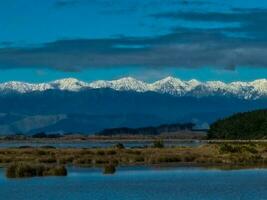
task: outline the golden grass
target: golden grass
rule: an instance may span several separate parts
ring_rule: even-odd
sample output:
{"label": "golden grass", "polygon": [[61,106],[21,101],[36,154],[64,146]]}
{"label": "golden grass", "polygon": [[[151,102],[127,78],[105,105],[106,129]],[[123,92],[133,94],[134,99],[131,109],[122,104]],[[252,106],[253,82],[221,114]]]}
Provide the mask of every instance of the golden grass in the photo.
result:
{"label": "golden grass", "polygon": [[260,143],[234,144],[236,143],[221,143],[219,144],[208,144],[197,147],[151,148],[128,149],[118,148],[99,148],[95,149],[91,148],[85,149],[64,149],[42,148],[32,148],[22,149],[18,148],[0,149],[0,165],[5,166],[11,163],[18,162],[52,165],[66,165],[84,167],[102,167],[111,163],[121,165],[144,165],[163,164],[174,163],[179,164],[183,163],[198,165],[205,165],[209,166],[220,165],[237,165],[244,166],[248,165],[252,166],[263,165],[267,164],[267,145]]}

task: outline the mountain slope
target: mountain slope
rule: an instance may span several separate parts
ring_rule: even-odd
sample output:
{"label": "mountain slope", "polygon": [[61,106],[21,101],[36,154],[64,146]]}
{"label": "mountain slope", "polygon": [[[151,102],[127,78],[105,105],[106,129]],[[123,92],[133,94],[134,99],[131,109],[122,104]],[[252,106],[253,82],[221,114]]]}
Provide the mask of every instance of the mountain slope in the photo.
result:
{"label": "mountain slope", "polygon": [[208,123],[213,122],[219,118],[225,117],[236,112],[247,111],[267,107],[266,99],[248,100],[230,97],[218,97],[214,96],[197,98],[193,97],[179,97],[167,94],[160,94],[155,92],[118,91],[110,89],[89,89],[79,91],[53,90],[37,91],[29,93],[12,93],[5,95],[0,95],[0,134],[27,133],[31,134],[42,131],[51,132],[69,132],[92,133],[100,131],[107,128],[126,127],[134,128],[136,127],[153,126],[166,123],[183,123],[192,122],[197,124],[200,128],[204,125],[206,129]]}

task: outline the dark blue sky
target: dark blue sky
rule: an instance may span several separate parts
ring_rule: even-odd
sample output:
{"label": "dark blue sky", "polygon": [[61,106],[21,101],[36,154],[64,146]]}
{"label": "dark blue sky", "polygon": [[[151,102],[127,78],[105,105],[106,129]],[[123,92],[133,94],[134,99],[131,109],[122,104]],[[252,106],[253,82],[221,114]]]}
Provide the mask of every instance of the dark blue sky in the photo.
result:
{"label": "dark blue sky", "polygon": [[0,2],[0,81],[17,80],[35,82],[47,81],[67,77],[74,77],[84,80],[113,79],[125,76],[131,76],[145,80],[151,81],[171,75],[182,79],[219,80],[225,81],[244,80],[250,80],[267,77],[267,1],[257,0],[219,0],[90,0],[14,0]]}

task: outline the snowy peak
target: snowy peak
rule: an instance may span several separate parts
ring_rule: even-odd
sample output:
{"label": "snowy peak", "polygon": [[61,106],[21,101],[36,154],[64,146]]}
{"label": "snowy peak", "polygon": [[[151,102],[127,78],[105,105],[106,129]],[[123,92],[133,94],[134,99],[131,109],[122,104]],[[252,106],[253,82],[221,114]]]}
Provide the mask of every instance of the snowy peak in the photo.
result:
{"label": "snowy peak", "polygon": [[125,91],[146,92],[150,91],[159,93],[164,94],[168,94],[176,96],[191,96],[195,97],[214,96],[228,96],[235,97],[243,99],[252,99],[267,98],[267,79],[260,79],[250,82],[242,82],[238,81],[236,82],[226,83],[219,81],[213,81],[201,82],[197,80],[193,79],[188,81],[183,81],[177,78],[171,77],[167,77],[161,80],[156,81],[152,83],[147,83],[136,79],[131,77],[125,77],[120,79],[110,81],[100,80],[89,83],[85,82],[72,78],[62,79],[47,83],[40,83],[36,84],[13,81],[8,82],[0,84],[0,92],[3,93],[11,92],[26,93],[35,91],[56,90],[64,90],[77,92],[81,90],[92,89],[108,88],[119,91]]}
{"label": "snowy peak", "polygon": [[0,92],[7,91],[15,91],[21,93],[23,93],[35,91],[42,91],[46,90],[51,89],[51,85],[46,83],[37,84],[33,84],[21,82],[15,81],[12,81],[8,82],[0,84]]}
{"label": "snowy peak", "polygon": [[186,88],[186,82],[184,82],[179,79],[171,77],[168,77],[161,80],[157,81],[152,84],[151,85],[152,90],[155,91],[162,93],[165,93],[175,95],[182,95]]}
{"label": "snowy peak", "polygon": [[73,78],[65,78],[67,79],[62,79],[51,82],[50,81],[51,88],[62,90],[77,91],[78,91],[84,88],[89,87],[89,84],[78,80]]}
{"label": "snowy peak", "polygon": [[138,80],[131,77],[127,77],[116,80],[110,81],[105,81],[101,80],[93,82],[90,84],[88,85],[92,88],[97,88],[95,89],[102,88],[110,88],[112,89],[121,91],[121,90],[125,91],[129,91],[131,90],[139,92],[143,92],[148,91],[148,84]]}

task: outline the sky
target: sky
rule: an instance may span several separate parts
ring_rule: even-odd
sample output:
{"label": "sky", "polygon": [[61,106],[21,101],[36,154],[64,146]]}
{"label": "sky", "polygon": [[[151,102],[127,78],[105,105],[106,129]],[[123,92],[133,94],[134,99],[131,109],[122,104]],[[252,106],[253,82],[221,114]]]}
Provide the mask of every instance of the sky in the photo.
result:
{"label": "sky", "polygon": [[173,76],[184,80],[197,79],[202,81],[217,80],[228,82],[235,81],[250,81],[267,77],[267,1],[258,0],[131,0],[12,0],[0,2],[0,82],[12,81],[44,82],[62,78],[72,77],[86,81],[90,81],[102,79],[109,80],[129,76],[149,82],[169,76]]}

